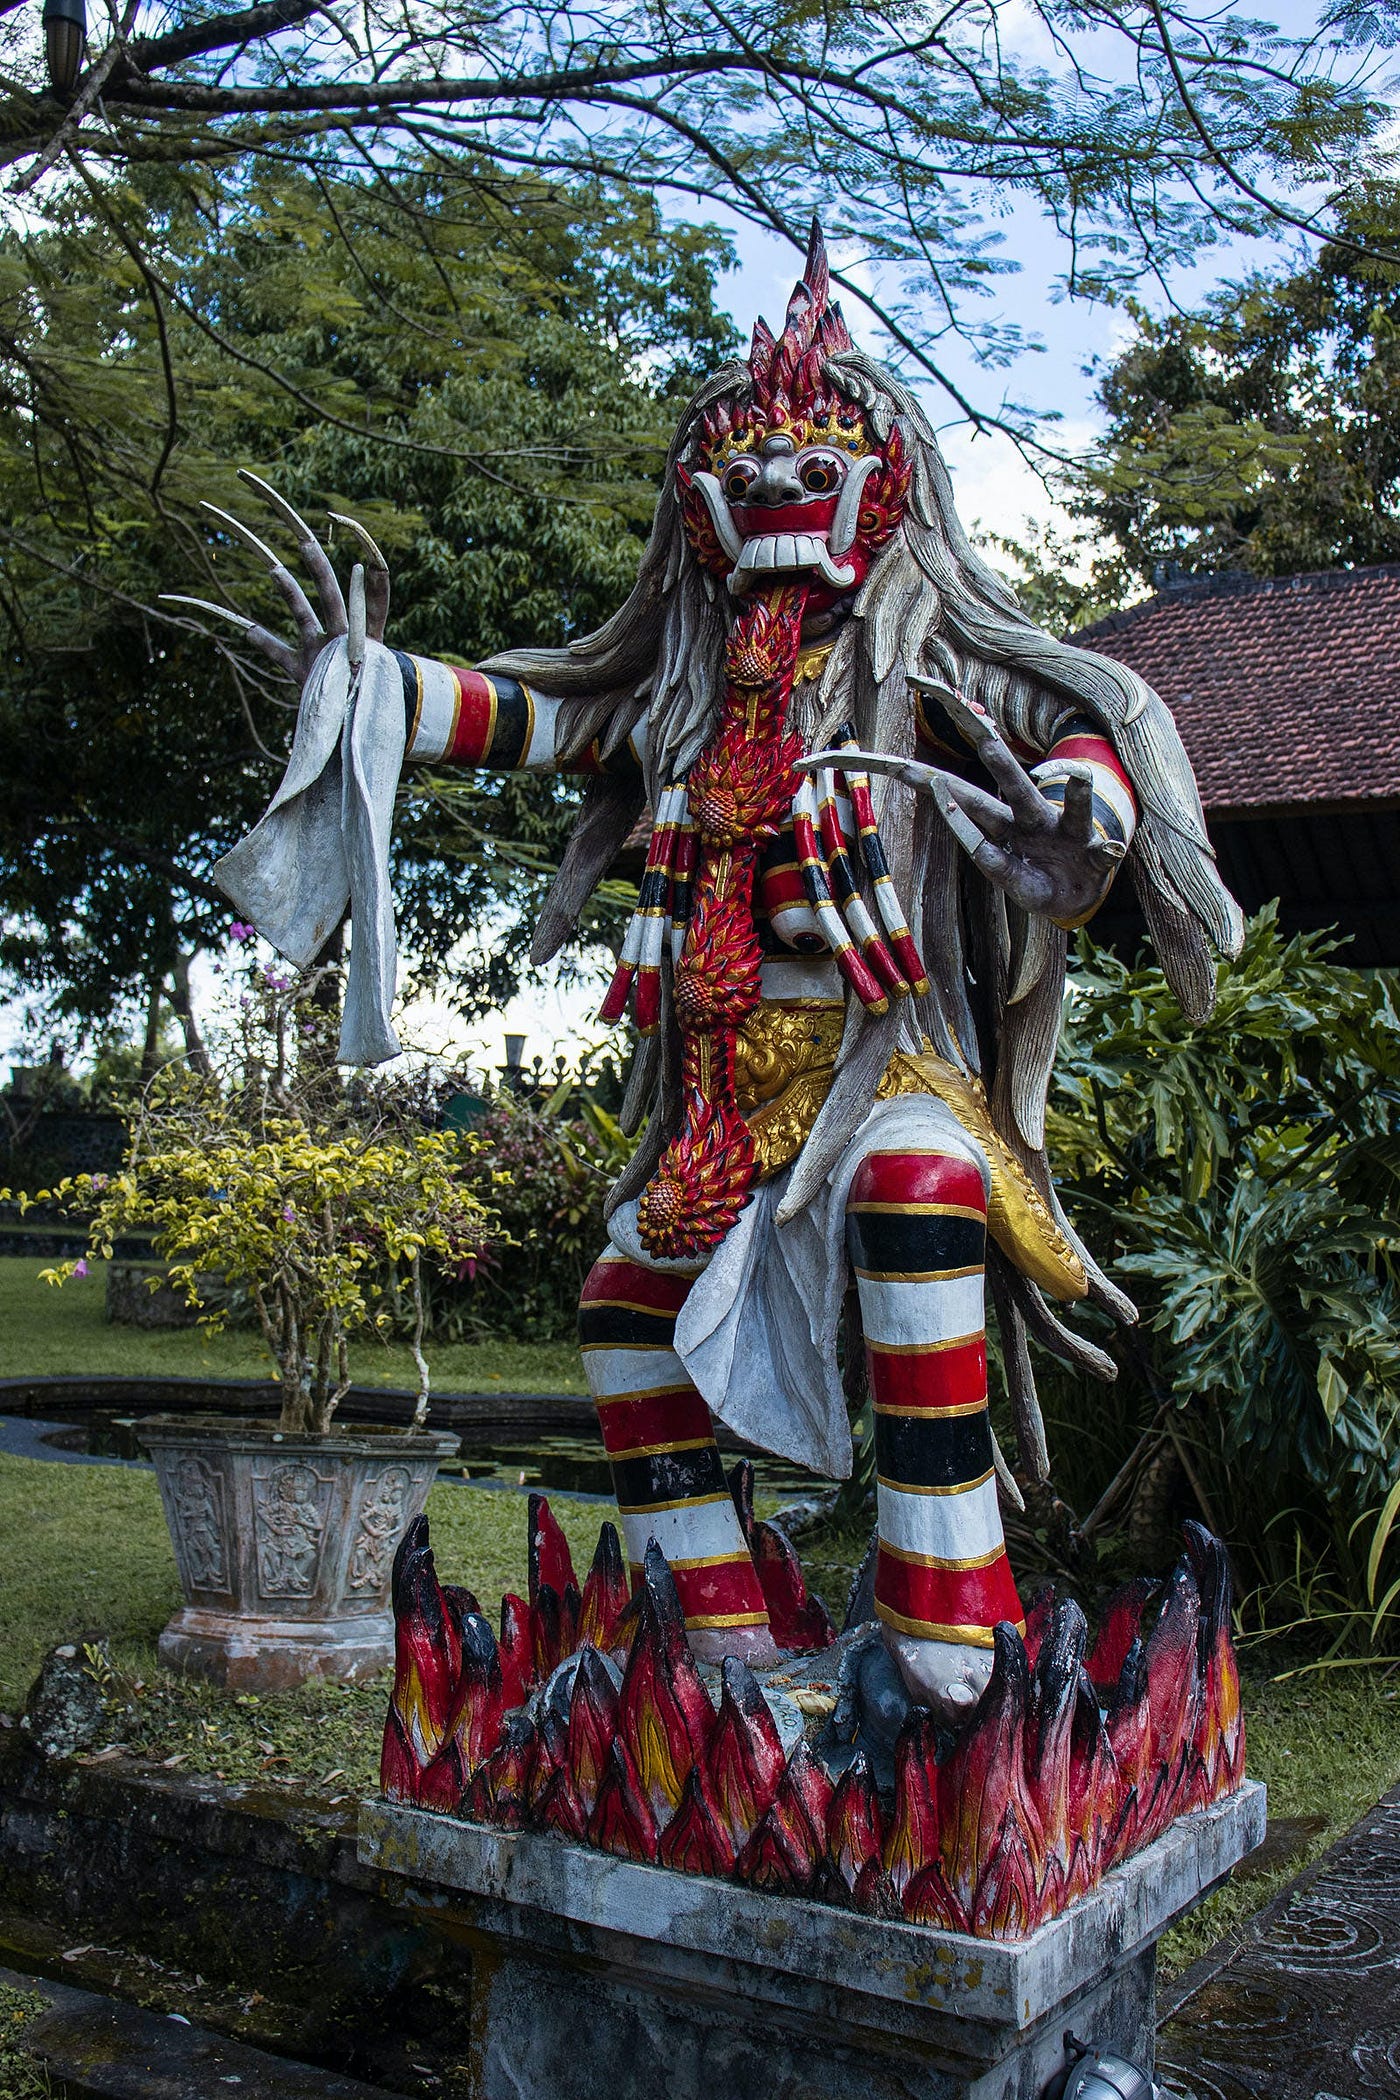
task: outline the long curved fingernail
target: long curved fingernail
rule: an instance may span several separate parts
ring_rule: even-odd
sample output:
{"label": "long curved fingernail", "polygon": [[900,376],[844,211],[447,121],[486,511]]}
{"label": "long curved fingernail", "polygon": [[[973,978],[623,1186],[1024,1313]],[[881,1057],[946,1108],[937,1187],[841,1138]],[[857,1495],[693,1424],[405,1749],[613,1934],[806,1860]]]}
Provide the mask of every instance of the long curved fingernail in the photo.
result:
{"label": "long curved fingernail", "polygon": [[366,607],[365,570],[363,564],[356,563],[352,569],[347,604],[347,655],[351,666],[358,666],[363,660],[366,636]]}

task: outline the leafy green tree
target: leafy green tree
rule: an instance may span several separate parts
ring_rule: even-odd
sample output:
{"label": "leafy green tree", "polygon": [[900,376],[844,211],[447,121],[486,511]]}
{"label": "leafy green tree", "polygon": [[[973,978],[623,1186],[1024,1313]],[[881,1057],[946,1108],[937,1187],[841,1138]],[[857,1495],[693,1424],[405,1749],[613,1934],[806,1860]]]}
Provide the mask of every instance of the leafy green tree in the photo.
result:
{"label": "leafy green tree", "polygon": [[1241,567],[1264,577],[1400,559],[1400,184],[1374,183],[1346,202],[1332,240],[1300,271],[1257,274],[1212,296],[1199,312],[1155,320],[1139,314],[1136,337],[1101,377],[1098,396],[1109,417],[1108,446],[1086,475],[1086,502],[1132,574],[1150,583],[1163,567],[1194,573]]}
{"label": "leafy green tree", "polygon": [[1098,1388],[1052,1373],[1045,1387],[1064,1493],[1101,1534],[1124,1522],[1136,1480],[1166,1446],[1183,1465],[1189,1500],[1228,1536],[1240,1564],[1261,1586],[1276,1582],[1301,1541],[1363,1607],[1366,1524],[1400,1474],[1400,1287],[1395,1219],[1400,1177],[1400,985],[1390,973],[1346,970],[1317,935],[1283,941],[1270,908],[1252,920],[1241,959],[1221,972],[1217,1010],[1204,1026],[1189,1028],[1156,968],[1131,968],[1083,939],[1052,1100],[1051,1147],[1068,1206],[1102,1262],[1135,1288],[1143,1317],[1137,1332],[1104,1340],[1121,1364],[1117,1388]]}
{"label": "leafy green tree", "polygon": [[[801,244],[813,209],[887,269],[846,275],[900,345],[975,419],[1024,429],[1025,413],[968,397],[940,347],[951,333],[968,339],[988,367],[1000,368],[1030,334],[995,295],[1008,268],[996,224],[1012,204],[1039,217],[1063,258],[1063,288],[1077,296],[1122,292],[1203,252],[1221,231],[1314,224],[1298,196],[1352,181],[1390,119],[1367,55],[1391,33],[1388,11],[1344,0],[1301,34],[1185,0],[1128,9],[1105,0],[953,0],[932,18],[895,0],[739,0],[605,0],[563,11],[543,0],[442,0],[422,17],[380,0],[349,0],[329,14],[320,0],[261,0],[244,7],[175,0],[138,34],[136,0],[122,0],[68,94],[50,93],[29,21],[12,9],[0,121],[0,156],[27,205],[45,194],[49,170],[99,185],[113,169],[317,155],[388,177],[426,152],[472,150],[504,171],[639,187],[689,211],[699,196]],[[175,304],[180,290],[152,257],[150,294]],[[122,231],[139,249],[145,230],[123,203]]]}
{"label": "leafy green tree", "polygon": [[1198,310],[1157,316],[1133,306],[1134,336],[1100,373],[1096,397],[1108,420],[1105,436],[1058,481],[1077,529],[1047,533],[1031,545],[1001,542],[1020,575],[1023,600],[1060,628],[1085,625],[1167,577],[1238,570],[1269,577],[1400,560],[1400,183],[1379,180],[1359,185],[1339,202],[1331,240],[1300,268],[1259,271],[1212,294]]}
{"label": "leafy green tree", "polygon": [[[187,591],[281,619],[255,560],[198,505],[205,498],[248,514],[238,466],[260,468],[323,526],[327,508],[358,514],[382,540],[394,571],[396,643],[469,661],[508,644],[597,623],[629,587],[676,401],[732,343],[730,324],[714,307],[714,275],[729,251],[712,231],[667,228],[637,197],[559,191],[439,156],[386,197],[376,183],[265,163],[240,182],[201,170],[136,169],[121,208],[143,222],[143,252],[124,246],[112,193],[70,192],[45,227],[0,235],[0,536],[7,645],[0,669],[0,916],[0,965],[80,1031],[162,991],[184,1012],[191,951],[222,940],[230,916],[206,869],[261,810],[286,744],[295,696],[251,653],[158,602],[161,592]],[[510,994],[522,947],[521,916],[568,825],[568,786],[520,779],[488,791],[465,781],[424,791],[402,825],[401,886],[407,951],[431,977],[462,933],[493,925],[488,955],[462,997],[488,1006]],[[179,298],[151,297],[149,257]]]}

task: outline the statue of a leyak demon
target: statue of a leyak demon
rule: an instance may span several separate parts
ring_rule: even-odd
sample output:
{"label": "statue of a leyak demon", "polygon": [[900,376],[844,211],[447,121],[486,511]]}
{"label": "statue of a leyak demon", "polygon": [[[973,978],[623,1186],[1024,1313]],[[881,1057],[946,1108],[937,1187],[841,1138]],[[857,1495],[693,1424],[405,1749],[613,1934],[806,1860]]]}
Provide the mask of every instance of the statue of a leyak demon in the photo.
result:
{"label": "statue of a leyak demon", "polygon": [[249,635],[305,687],[289,770],[266,817],[218,869],[228,896],[293,961],[309,964],[350,903],[353,929],[341,1055],[356,1062],[393,1055],[394,938],[386,843],[403,761],[587,775],[581,812],[537,929],[536,962],[557,952],[646,805],[653,822],[640,894],[602,1012],[640,1030],[625,1114],[642,1141],[611,1195],[608,1243],[584,1286],[579,1330],[632,1563],[656,1539],[670,1560],[696,1653],[773,1657],[763,1595],[722,1470],[713,1423],[830,1478],[847,1476],[853,1456],[837,1334],[853,1280],[874,1414],[878,1485],[875,1609],[911,1692],[952,1714],[985,1683],[996,1623],[1022,1621],[998,1504],[1017,1491],[989,1423],[983,1284],[990,1282],[1025,1480],[1048,1476],[1026,1338],[1101,1376],[1112,1363],[1061,1323],[1046,1301],[1090,1298],[1124,1320],[1133,1308],[1097,1268],[1059,1206],[1044,1152],[1044,1109],[1064,994],[1068,930],[1090,919],[1125,860],[1169,979],[1192,1016],[1211,1008],[1217,950],[1237,950],[1240,916],[1215,872],[1191,770],[1167,709],[1129,670],[1041,633],[967,543],[931,426],[901,382],[851,345],[817,231],[780,335],[758,324],[750,355],[710,378],[682,416],[635,589],[605,627],[568,647],[511,651],[471,670],[386,649],[387,570],[366,534],[348,611],[324,551],[294,511],[257,484],[297,537],[320,594],[320,615],[262,542],[298,622],[299,649],[251,629]]}

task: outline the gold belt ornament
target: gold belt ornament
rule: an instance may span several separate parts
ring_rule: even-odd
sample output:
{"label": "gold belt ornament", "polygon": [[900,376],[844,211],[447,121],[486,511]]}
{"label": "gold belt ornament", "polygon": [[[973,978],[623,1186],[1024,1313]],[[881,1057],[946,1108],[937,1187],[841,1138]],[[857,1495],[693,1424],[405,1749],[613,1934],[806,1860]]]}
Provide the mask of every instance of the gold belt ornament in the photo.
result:
{"label": "gold belt ornament", "polygon": [[[923,1094],[941,1099],[987,1158],[991,1176],[987,1226],[994,1240],[1020,1272],[1060,1302],[1083,1298],[1088,1291],[1083,1264],[1021,1162],[996,1129],[982,1082],[938,1057],[927,1044],[921,1053],[894,1052],[876,1089],[877,1099]],[[735,1093],[751,1134],[761,1179],[768,1179],[796,1159],[830,1090],[845,1022],[844,1001],[763,1001],[746,1019],[736,1038]]]}

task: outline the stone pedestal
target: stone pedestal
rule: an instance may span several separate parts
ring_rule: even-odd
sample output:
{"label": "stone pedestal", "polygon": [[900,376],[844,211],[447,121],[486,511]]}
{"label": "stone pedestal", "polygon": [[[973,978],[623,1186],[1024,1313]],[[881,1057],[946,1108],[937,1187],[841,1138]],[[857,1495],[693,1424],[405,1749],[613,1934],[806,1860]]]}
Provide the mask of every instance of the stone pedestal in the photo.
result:
{"label": "stone pedestal", "polygon": [[473,1979],[472,2100],[1036,2100],[1063,2063],[1066,2031],[1150,2068],[1153,2057],[1155,1947],[1163,1930],[1195,1905],[1264,1836],[1265,1790],[1252,1781],[1218,1804],[1185,1818],[1058,1918],[1023,1941],[1004,1943],[936,1932],[617,1859],[550,1837],[503,1832],[379,1801],[361,1808],[360,1860],[401,1881],[399,1899],[470,1949]]}
{"label": "stone pedestal", "polygon": [[281,1434],[270,1426],[226,1418],[151,1416],[140,1422],[137,1433],[153,1459],[186,1603],[164,1628],[157,1647],[162,1662],[243,1691],[280,1690],[319,1674],[348,1680],[376,1673],[394,1659],[394,1625],[389,1596],[394,1551],[407,1526],[421,1513],[441,1459],[457,1452],[458,1438],[438,1432],[366,1427],[318,1436]]}

